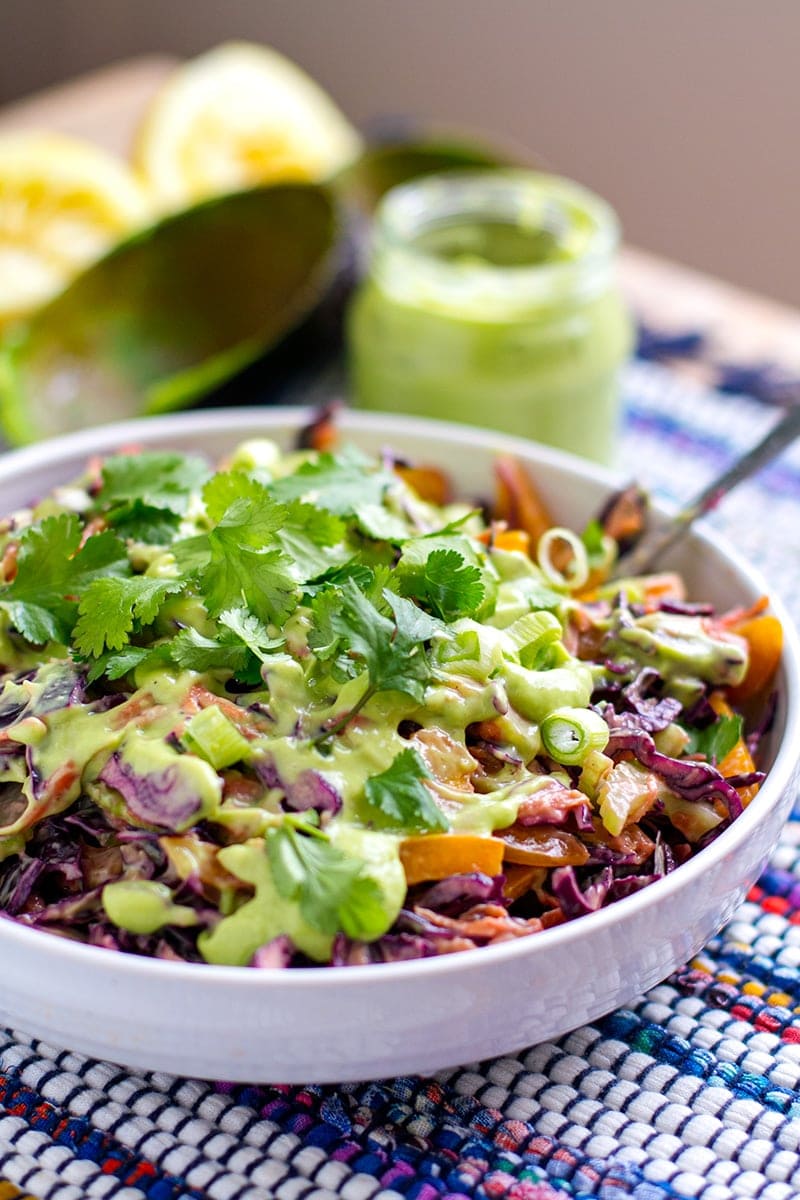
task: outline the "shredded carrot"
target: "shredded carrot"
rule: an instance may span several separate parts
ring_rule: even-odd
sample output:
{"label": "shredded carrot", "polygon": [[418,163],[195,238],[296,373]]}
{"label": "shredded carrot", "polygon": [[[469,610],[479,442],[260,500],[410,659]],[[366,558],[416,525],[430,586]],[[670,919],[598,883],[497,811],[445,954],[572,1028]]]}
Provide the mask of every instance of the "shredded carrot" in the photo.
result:
{"label": "shredded carrot", "polygon": [[506,521],[511,529],[518,529],[527,533],[532,544],[536,545],[543,533],[554,526],[555,522],[529,475],[518,460],[508,455],[500,455],[495,461],[494,468],[497,490],[495,517]]}
{"label": "shredded carrot", "polygon": [[481,872],[491,876],[500,874],[504,850],[503,843],[494,838],[465,834],[432,834],[425,836],[406,838],[400,845],[400,856],[409,886],[426,881],[442,879],[454,874]]}
{"label": "shredded carrot", "polygon": [[71,760],[67,760],[56,769],[46,782],[44,792],[48,804],[54,804],[69,791],[79,778],[80,773],[75,763]]}
{"label": "shredded carrot", "polygon": [[6,545],[0,564],[0,578],[3,582],[8,583],[13,582],[17,573],[17,557],[20,544],[16,541],[11,541]]}
{"label": "shredded carrot", "polygon": [[749,607],[739,607],[722,614],[717,620],[719,624],[729,629],[735,629],[744,622],[763,613],[768,606],[769,600],[766,595],[762,595]]}
{"label": "shredded carrot", "polygon": [[664,599],[684,600],[687,596],[682,579],[676,572],[664,572],[643,577],[640,582],[643,590],[643,600],[645,607],[651,610],[657,608]]}
{"label": "shredded carrot", "polygon": [[201,684],[193,684],[189,689],[186,697],[181,706],[181,712],[185,715],[190,716],[207,707],[216,706],[236,727],[239,732],[246,738],[252,739],[264,732],[265,725],[261,722],[256,714],[244,709],[225,697],[219,696]]}

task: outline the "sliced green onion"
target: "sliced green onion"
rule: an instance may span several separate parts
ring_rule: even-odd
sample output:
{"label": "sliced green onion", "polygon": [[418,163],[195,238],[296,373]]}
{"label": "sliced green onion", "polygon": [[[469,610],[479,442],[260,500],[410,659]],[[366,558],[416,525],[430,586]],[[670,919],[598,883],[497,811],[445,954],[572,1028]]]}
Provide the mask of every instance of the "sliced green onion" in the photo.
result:
{"label": "sliced green onion", "polygon": [[544,610],[525,613],[504,630],[505,635],[512,643],[516,651],[533,650],[547,644],[560,640],[562,636],[562,626],[553,613]]}
{"label": "sliced green onion", "polygon": [[653,735],[657,750],[669,757],[678,758],[683,754],[690,740],[689,735],[681,726],[675,723],[671,723],[667,726]]}
{"label": "sliced green onion", "polygon": [[217,771],[249,757],[250,744],[215,704],[203,709],[187,722],[183,736],[184,743],[189,751],[199,755],[207,761]]}
{"label": "sliced green onion", "polygon": [[[537,547],[537,562],[550,583],[557,587],[572,590],[577,590],[584,586],[589,576],[589,563],[586,548],[581,539],[571,530],[560,527],[553,527],[545,532],[539,540]],[[568,546],[572,554],[563,573],[555,564],[553,558],[554,549],[558,544]]]}
{"label": "sliced green onion", "polygon": [[591,750],[585,757],[582,763],[582,768],[578,786],[591,801],[596,799],[600,783],[613,768],[614,761],[599,750]]}
{"label": "sliced green onion", "polygon": [[463,630],[453,637],[438,641],[434,648],[434,656],[436,661],[445,664],[464,661],[476,662],[480,660],[481,654],[481,646],[479,636],[475,630]]}
{"label": "sliced green onion", "polygon": [[563,707],[552,711],[542,723],[540,731],[545,751],[556,761],[565,765],[581,765],[590,751],[603,751],[609,739],[609,730],[604,720],[592,710]]}
{"label": "sliced green onion", "polygon": [[589,704],[593,687],[593,678],[586,664],[575,662],[568,666],[559,666],[546,670],[530,670],[509,661],[503,666],[503,676],[509,701],[514,709],[528,720],[541,724],[553,711],[574,708],[579,710]]}

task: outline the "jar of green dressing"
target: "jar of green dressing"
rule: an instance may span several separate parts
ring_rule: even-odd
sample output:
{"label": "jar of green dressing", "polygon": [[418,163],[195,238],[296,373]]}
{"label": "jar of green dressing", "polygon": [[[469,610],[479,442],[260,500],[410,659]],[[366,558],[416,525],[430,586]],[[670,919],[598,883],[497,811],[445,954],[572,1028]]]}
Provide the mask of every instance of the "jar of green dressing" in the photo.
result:
{"label": "jar of green dressing", "polygon": [[350,372],[355,402],[365,408],[409,413],[491,427],[558,446],[599,461],[613,460],[619,405],[619,371],[631,348],[632,326],[613,278],[620,230],[613,211],[602,199],[566,179],[525,171],[497,171],[431,176],[391,190],[376,213],[368,275],[354,298],[349,315]]}

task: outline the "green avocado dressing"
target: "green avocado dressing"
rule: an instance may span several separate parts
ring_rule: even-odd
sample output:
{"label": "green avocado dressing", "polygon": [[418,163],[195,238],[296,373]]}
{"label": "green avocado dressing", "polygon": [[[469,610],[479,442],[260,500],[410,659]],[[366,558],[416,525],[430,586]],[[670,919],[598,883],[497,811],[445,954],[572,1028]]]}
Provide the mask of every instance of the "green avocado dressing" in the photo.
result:
{"label": "green avocado dressing", "polygon": [[[391,929],[406,898],[406,866],[420,836],[456,833],[486,838],[516,822],[522,800],[571,777],[543,757],[543,745],[558,762],[582,763],[554,752],[548,720],[557,709],[577,727],[603,667],[572,658],[562,634],[571,601],[526,555],[485,546],[469,510],[442,510],[411,496],[391,473],[356,456],[284,456],[255,442],[240,453],[236,469],[180,493],[181,459],[169,466],[171,484],[137,457],[105,466],[118,491],[109,511],[132,521],[130,506],[165,507],[158,521],[134,529],[126,548],[111,530],[77,550],[79,527],[57,517],[20,545],[19,584],[0,585],[0,653],[6,653],[7,674],[0,691],[3,744],[0,769],[0,864],[22,852],[39,822],[79,801],[100,830],[87,858],[110,872],[102,891],[102,910],[111,924],[138,938],[156,937],[215,964],[248,965],[259,950],[280,937],[311,962],[329,962],[336,937],[370,943]],[[695,618],[657,614],[634,619],[623,604],[608,617],[602,655],[657,666],[674,694],[692,685],[737,683],[747,666],[744,644]],[[481,238],[436,245],[449,264],[529,256],[526,266],[573,254],[569,232],[522,245],[510,231],[494,228]],[[32,631],[55,630],[65,643],[27,646],[8,614]],[[30,600],[37,555],[54,578],[52,593]],[[175,542],[148,544],[154,526],[176,529]],[[161,595],[160,579],[180,580],[180,594]],[[55,545],[64,532],[73,538],[64,562]],[[98,902],[95,882],[80,903]]]}
{"label": "green avocado dressing", "polygon": [[371,273],[354,300],[350,315],[350,362],[357,400],[363,407],[419,414],[506,430],[606,461],[611,457],[616,430],[618,371],[631,345],[630,323],[613,280],[612,260],[616,237],[614,218],[599,199],[564,181],[542,175],[494,172],[485,176],[427,180],[396,190],[386,198],[378,217]]}

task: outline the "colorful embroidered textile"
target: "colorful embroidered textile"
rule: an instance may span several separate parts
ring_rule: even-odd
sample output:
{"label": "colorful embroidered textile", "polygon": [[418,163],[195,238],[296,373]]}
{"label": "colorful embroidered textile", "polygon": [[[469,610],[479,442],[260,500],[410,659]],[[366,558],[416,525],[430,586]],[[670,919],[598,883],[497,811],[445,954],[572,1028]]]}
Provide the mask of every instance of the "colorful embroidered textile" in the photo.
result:
{"label": "colorful embroidered textile", "polygon": [[[564,1197],[730,1200],[735,1197],[788,1200],[800,1191],[800,808],[789,821],[767,871],[729,924],[692,963],[625,1010],[515,1057],[469,1065],[426,1080],[412,1078],[337,1087],[230,1086],[129,1071],[44,1045],[18,1032],[0,1033],[0,1178],[0,1200],[29,1195],[45,1200],[174,1200],[207,1196],[216,1200],[468,1200],[557,1200]],[[626,378],[627,418],[619,465],[657,493],[675,499],[689,497],[732,456],[757,440],[777,416],[774,406],[692,383],[655,358],[699,353],[698,338],[668,345],[651,335]],[[795,448],[732,497],[712,518],[761,569],[800,619],[800,448]]]}

